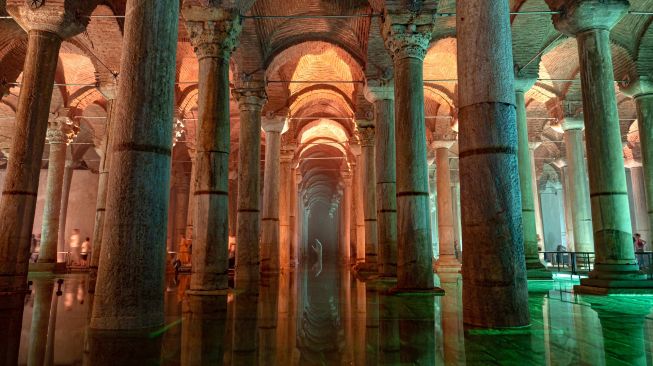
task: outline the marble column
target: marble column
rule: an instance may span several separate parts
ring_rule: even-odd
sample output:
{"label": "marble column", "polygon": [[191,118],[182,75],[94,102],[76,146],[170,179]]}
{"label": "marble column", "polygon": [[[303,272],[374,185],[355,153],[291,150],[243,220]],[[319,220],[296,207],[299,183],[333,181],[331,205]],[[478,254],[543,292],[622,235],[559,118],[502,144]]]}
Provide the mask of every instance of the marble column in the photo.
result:
{"label": "marble column", "polygon": [[38,262],[48,266],[40,268],[48,271],[52,271],[57,260],[57,249],[59,226],[59,216],[61,208],[61,202],[67,145],[71,142],[73,135],[73,130],[72,121],[67,117],[59,117],[48,123],[48,128],[46,137],[49,144],[48,174],[46,190],[46,197],[43,215],[42,236]]}
{"label": "marble column", "polygon": [[175,61],[178,27],[178,1],[142,0],[127,2],[120,80],[114,122],[111,127],[112,140],[111,158],[115,163],[110,170],[104,233],[90,327],[94,329],[117,330],[143,329],[161,326],[164,322],[164,304],[163,297],[165,262],[166,230],[171,162],[172,128],[174,97]]}
{"label": "marble column", "polygon": [[529,145],[529,138],[525,96],[526,92],[534,85],[536,79],[528,79],[516,77],[514,86],[515,90],[516,123],[518,142],[517,154],[521,195],[521,210],[523,230],[523,243],[527,275],[529,279],[551,279],[552,275],[540,260],[538,250],[538,235],[537,233],[535,204],[533,189],[532,164],[531,153]]}
{"label": "marble column", "polygon": [[592,234],[592,215],[590,201],[590,194],[587,179],[587,170],[585,162],[585,150],[583,140],[583,131],[584,125],[581,118],[566,117],[562,124],[564,132],[563,138],[565,146],[567,166],[569,191],[569,199],[566,204],[571,205],[574,249],[577,252],[594,252],[594,244]]}
{"label": "marble column", "polygon": [[[653,82],[648,78],[640,77],[622,90],[626,94],[630,96],[634,99],[637,110],[637,119],[641,153],[642,168],[644,175],[644,186],[646,194],[646,203],[649,225],[648,223],[649,230],[653,231]],[[653,236],[646,239],[649,240],[653,239]]]}
{"label": "marble column", "polygon": [[376,208],[378,255],[378,268],[381,275],[387,277],[396,277],[397,273],[397,216],[396,193],[396,166],[392,162],[396,162],[395,129],[394,93],[394,86],[391,81],[381,80],[368,80],[365,90],[365,97],[369,102],[374,104],[375,114],[375,160],[376,182]]}
{"label": "marble column", "polygon": [[239,102],[240,114],[240,119],[238,165],[238,189],[236,243],[236,260],[235,283],[238,288],[244,282],[257,282],[259,278],[259,267],[260,201],[260,165],[261,110],[267,99],[263,83],[250,83],[242,88],[235,89],[234,94]]}
{"label": "marble column", "polygon": [[291,265],[291,244],[290,221],[290,206],[291,184],[291,167],[294,156],[295,146],[289,144],[284,146],[281,151],[280,160],[279,193],[279,211],[280,265],[280,269],[285,271],[290,269]]}
{"label": "marble column", "polygon": [[536,230],[538,237],[538,246],[543,246],[544,235],[543,228],[543,224],[539,192],[538,185],[538,178],[535,159],[535,151],[541,144],[541,142],[534,141],[536,142],[529,142],[529,149],[530,163],[531,175],[533,191],[533,196],[535,215]]}
{"label": "marble column", "polygon": [[626,160],[626,166],[628,169],[631,180],[632,204],[632,209],[631,216],[633,233],[639,233],[647,243],[650,239],[650,233],[648,215],[646,201],[646,197],[643,171],[642,164],[633,160]]}
{"label": "marble column", "polygon": [[436,271],[440,273],[452,272],[457,273],[462,266],[455,256],[453,203],[451,184],[449,150],[453,145],[455,141],[436,141],[433,143],[436,153],[437,215],[439,242],[439,258],[435,265]]}
{"label": "marble column", "polygon": [[70,252],[72,248],[66,247],[68,232],[66,231],[68,206],[75,162],[73,161],[71,155],[70,159],[65,160],[62,188],[61,200],[59,216],[58,241],[58,247],[60,252],[66,251]]}
{"label": "marble column", "polygon": [[261,257],[260,270],[264,273],[276,273],[280,271],[280,244],[279,221],[279,186],[280,164],[280,137],[287,120],[285,117],[266,116],[262,120],[262,127],[265,132],[266,139],[263,196],[262,218],[261,249]]}
{"label": "marble column", "polygon": [[376,188],[375,155],[375,127],[373,122],[365,120],[357,120],[356,122],[360,136],[361,153],[359,162],[361,195],[362,194],[365,231],[365,264],[359,266],[359,270],[366,272],[378,272],[377,232]]}
{"label": "marble column", "polygon": [[440,252],[439,234],[438,229],[437,194],[437,167],[434,160],[429,167],[429,182],[430,198],[430,222],[432,230],[433,253],[434,263],[439,258]]}
{"label": "marble column", "polygon": [[350,262],[350,254],[351,231],[352,195],[352,174],[348,172],[343,173],[344,189],[344,197],[340,207],[341,225],[340,229],[341,233],[341,238],[339,252],[339,261],[343,266],[347,266]]}
{"label": "marble column", "polygon": [[354,173],[353,178],[353,204],[355,215],[354,219],[356,231],[355,260],[355,264],[362,263],[365,261],[365,226],[364,203],[364,198],[362,193],[363,177],[363,170],[361,162],[362,147],[358,144],[350,144],[350,149],[355,157],[356,163],[351,165]]}
{"label": "marble column", "polygon": [[229,83],[229,61],[241,30],[241,20],[236,10],[230,10],[209,6],[184,6],[182,10],[191,41],[199,62],[199,90],[198,105],[199,111],[196,148],[196,174],[194,184],[194,194],[195,202],[193,223],[191,291],[196,294],[203,293],[209,294],[226,289],[228,284],[228,186],[230,139]]}
{"label": "marble column", "polygon": [[607,293],[616,288],[626,288],[636,292],[638,288],[653,287],[653,281],[637,281],[646,279],[644,274],[640,273],[634,253],[625,173],[611,53],[610,30],[628,12],[629,2],[625,0],[616,0],[598,3],[594,1],[585,0],[566,4],[564,12],[553,16],[554,26],[561,32],[576,38],[578,46],[584,117],[586,128],[586,141],[595,253],[595,265],[588,278],[581,279],[581,285],[574,287],[577,292]]}
{"label": "marble column", "polygon": [[29,343],[28,350],[27,365],[32,366],[41,366],[45,364],[46,359],[45,357],[48,339],[48,330],[53,293],[54,285],[54,280],[51,278],[39,278],[34,280],[34,293],[31,325],[29,333]]}
{"label": "marble column", "polygon": [[432,35],[434,15],[428,10],[417,15],[410,12],[391,12],[386,10],[382,27],[382,33],[386,46],[393,60],[395,88],[395,106],[397,162],[396,166],[398,260],[397,262],[398,290],[429,290],[434,288],[431,235],[429,219],[426,214],[429,210],[429,199],[425,116],[424,112],[423,61]]}
{"label": "marble column", "polygon": [[297,267],[298,262],[297,251],[298,246],[297,233],[298,229],[297,220],[297,203],[298,195],[296,179],[297,179],[297,169],[294,167],[292,167],[290,172],[291,176],[290,181],[290,195],[289,199],[290,211],[289,221],[290,239],[290,264],[292,268]]}
{"label": "marble column", "polygon": [[27,274],[30,244],[36,204],[36,200],[50,105],[58,59],[59,51],[62,41],[83,32],[88,19],[85,15],[89,14],[96,5],[94,1],[85,2],[68,0],[45,4],[37,9],[32,9],[22,0],[9,0],[6,4],[6,10],[28,34],[27,48],[17,109],[11,157],[7,164],[0,202],[0,292],[24,289],[26,285],[24,278]]}
{"label": "marble column", "polygon": [[100,163],[98,168],[99,172],[95,219],[92,237],[92,246],[91,259],[89,265],[89,284],[88,293],[94,293],[95,289],[99,261],[103,238],[104,221],[105,221],[108,181],[109,171],[111,163],[111,152],[109,149],[111,145],[111,126],[115,103],[116,93],[114,84],[105,95],[107,98],[107,116],[105,124],[105,134],[102,141]]}
{"label": "marble column", "polygon": [[193,236],[193,223],[195,212],[195,204],[196,200],[195,195],[195,184],[197,175],[196,152],[196,148],[189,148],[188,150],[191,162],[191,171],[189,189],[189,198],[186,225],[185,237],[192,240]]}
{"label": "marble column", "polygon": [[[458,70],[459,90],[459,159],[463,238],[468,244],[463,251],[463,317],[466,324],[483,327],[512,327],[525,326],[530,323],[526,271],[524,256],[518,159],[518,144],[509,6],[509,0],[471,0],[457,3]],[[478,128],[480,122],[484,128]]]}

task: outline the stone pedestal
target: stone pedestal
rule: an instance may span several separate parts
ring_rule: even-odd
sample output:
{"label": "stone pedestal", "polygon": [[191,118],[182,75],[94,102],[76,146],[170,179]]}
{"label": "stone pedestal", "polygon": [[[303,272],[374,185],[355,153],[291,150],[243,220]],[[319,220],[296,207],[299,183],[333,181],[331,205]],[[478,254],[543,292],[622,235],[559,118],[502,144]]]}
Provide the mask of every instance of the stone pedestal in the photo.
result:
{"label": "stone pedestal", "polygon": [[463,252],[463,315],[465,324],[483,327],[521,327],[530,323],[524,254],[518,160],[518,145],[509,7],[509,0],[485,1],[457,1],[458,72],[459,88],[459,144],[462,220],[462,236],[467,244]]}
{"label": "stone pedestal", "polygon": [[192,271],[190,290],[196,294],[202,293],[211,294],[228,288],[228,186],[230,138],[229,85],[229,59],[236,45],[241,28],[240,18],[236,11],[214,7],[186,6],[182,9],[191,42],[197,55],[199,64],[199,95],[198,99],[199,115],[196,147],[194,193],[195,202],[193,223],[192,254]]}
{"label": "stone pedestal", "polygon": [[103,247],[100,257],[93,309],[90,327],[95,329],[114,330],[144,329],[161,326],[164,321],[163,291],[166,254],[166,237],[171,159],[175,68],[177,38],[178,1],[144,0],[127,3],[125,27],[118,97],[111,132],[113,142],[111,150],[113,164],[110,170]]}
{"label": "stone pedestal", "polygon": [[455,256],[453,204],[450,173],[449,154],[449,150],[455,141],[437,141],[432,144],[436,150],[437,215],[439,241],[439,258],[435,265],[436,272],[441,273],[451,272],[455,273],[459,272],[461,265]]}
{"label": "stone pedestal", "polygon": [[19,0],[9,0],[6,4],[6,10],[22,28],[28,32],[28,41],[17,110],[11,157],[7,165],[5,179],[0,200],[0,292],[25,289],[31,236],[35,210],[38,185],[51,99],[61,41],[83,32],[88,21],[87,17],[96,5],[96,1],[78,1],[68,0],[48,3],[36,9],[31,9],[26,2]]}
{"label": "stone pedestal", "polygon": [[261,257],[260,270],[264,273],[277,273],[280,269],[280,244],[279,221],[279,185],[280,163],[280,135],[287,121],[286,117],[275,117],[271,116],[262,118],[262,127],[266,135],[265,160],[263,194],[262,224],[261,243]]}
{"label": "stone pedestal", "polygon": [[[52,271],[57,260],[57,255],[59,224],[59,216],[61,209],[63,184],[67,145],[71,142],[75,135],[75,128],[72,121],[67,117],[60,117],[49,122],[46,138],[49,144],[50,150],[48,162],[48,168],[47,191],[43,217],[42,236],[38,262],[48,266],[47,270]],[[41,269],[47,269],[42,266]]]}
{"label": "stone pedestal", "polygon": [[365,90],[365,96],[368,101],[374,104],[375,114],[375,162],[376,184],[376,208],[378,255],[378,268],[380,276],[389,277],[396,277],[397,273],[397,215],[396,192],[396,167],[394,163],[396,159],[395,132],[394,86],[392,81],[380,80],[368,80]]}
{"label": "stone pedestal", "polygon": [[595,266],[588,278],[581,280],[581,285],[575,287],[575,291],[598,293],[621,292],[628,288],[634,292],[646,292],[653,288],[653,281],[644,281],[645,277],[639,270],[633,248],[630,216],[616,98],[610,40],[610,30],[627,12],[630,4],[625,0],[612,0],[605,2],[598,2],[594,0],[583,0],[564,5],[564,12],[554,15],[554,26],[561,32],[576,38],[578,45],[585,124],[589,179],[595,252]]}
{"label": "stone pedestal", "polygon": [[373,122],[364,120],[356,120],[361,142],[361,151],[359,167],[361,173],[360,182],[363,205],[365,232],[365,263],[358,266],[358,270],[364,272],[378,272],[377,255],[377,230],[376,189],[375,156],[375,130]]}
{"label": "stone pedestal", "polygon": [[429,219],[425,214],[429,209],[429,196],[424,105],[423,74],[423,61],[431,38],[434,17],[433,13],[425,12],[418,15],[410,12],[396,12],[386,11],[382,28],[382,34],[387,48],[393,58],[395,89],[396,144],[397,152],[396,170],[397,176],[397,213],[398,261],[397,266],[398,290],[434,290],[431,235]]}
{"label": "stone pedestal", "polygon": [[234,95],[238,98],[240,109],[239,151],[238,158],[238,189],[236,243],[236,262],[235,285],[240,288],[243,282],[257,282],[259,278],[259,265],[260,203],[260,164],[261,110],[267,98],[263,83],[250,83],[244,87],[234,90]]}
{"label": "stone pedestal", "polygon": [[583,131],[584,125],[582,119],[571,117],[566,117],[562,124],[564,131],[564,140],[566,152],[569,192],[569,199],[566,204],[571,206],[571,212],[573,228],[573,235],[574,251],[579,252],[594,252],[594,245],[592,235],[592,221],[589,188],[587,181],[587,170],[585,162],[585,152],[583,140]]}
{"label": "stone pedestal", "polygon": [[552,275],[540,260],[538,250],[538,239],[535,210],[533,179],[532,175],[531,154],[529,143],[528,124],[526,112],[525,94],[535,83],[535,79],[515,79],[516,111],[518,142],[518,163],[520,183],[522,212],[523,237],[525,260],[528,279],[551,279]]}

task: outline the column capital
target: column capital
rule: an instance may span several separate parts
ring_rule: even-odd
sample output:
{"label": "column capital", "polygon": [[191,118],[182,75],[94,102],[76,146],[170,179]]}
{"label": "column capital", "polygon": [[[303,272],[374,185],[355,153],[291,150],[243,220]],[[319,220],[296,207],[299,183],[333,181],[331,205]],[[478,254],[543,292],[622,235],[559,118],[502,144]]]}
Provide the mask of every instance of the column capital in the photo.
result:
{"label": "column capital", "polygon": [[430,10],[422,13],[418,13],[407,11],[394,11],[386,9],[383,15],[382,28],[381,30],[386,49],[390,52],[391,57],[395,60],[407,58],[424,59],[432,36],[435,21],[436,11]]}
{"label": "column capital", "polygon": [[[357,143],[350,143],[349,147],[353,155],[357,157],[361,155],[362,152],[361,145]],[[351,163],[351,165],[356,165],[355,163]]]}
{"label": "column capital", "polygon": [[238,101],[240,111],[260,111],[267,101],[267,96],[264,82],[256,81],[247,81],[232,90],[233,97]]}
{"label": "column capital", "polygon": [[79,132],[80,128],[74,124],[73,120],[65,116],[58,116],[53,118],[48,121],[48,128],[46,133],[46,137],[47,141],[51,144],[70,144],[74,139]]}
{"label": "column capital", "polygon": [[537,80],[537,78],[530,78],[516,75],[515,78],[514,84],[515,92],[520,92],[525,93],[532,88],[535,84]]}
{"label": "column capital", "polygon": [[394,83],[393,79],[368,79],[364,88],[364,95],[367,101],[371,103],[374,103],[381,100],[394,100]]}
{"label": "column capital", "polygon": [[228,59],[237,46],[240,33],[242,29],[242,25],[241,18],[237,9],[227,9],[216,7],[191,5],[182,7],[181,12],[186,22],[186,27],[188,31],[190,40],[198,59],[209,58],[219,58]]}
{"label": "column capital", "polygon": [[115,100],[117,96],[118,86],[116,81],[113,82],[101,82],[97,84],[97,90],[104,96],[106,100]]}
{"label": "column capital", "polygon": [[648,77],[639,77],[634,80],[626,82],[619,85],[621,91],[626,95],[634,99],[645,96],[649,96],[653,95],[653,81]]}
{"label": "column capital", "polygon": [[625,167],[630,169],[634,168],[638,168],[642,167],[642,165],[641,161],[638,161],[633,158],[629,158],[624,160],[624,165]]}
{"label": "column capital", "polygon": [[575,36],[580,33],[590,30],[595,29],[611,30],[627,12],[630,5],[628,0],[568,0],[564,1],[556,0],[545,0],[551,9],[560,13],[553,15],[553,23],[556,29],[561,32],[570,36]]}
{"label": "column capital", "polygon": [[280,152],[280,162],[283,163],[289,163],[293,160],[295,155],[295,151],[294,147],[290,146],[282,146]]}
{"label": "column capital", "polygon": [[14,19],[26,32],[33,31],[41,31],[55,34],[63,40],[70,38],[83,32],[88,24],[90,20],[89,16],[98,4],[99,0],[73,0],[43,1],[7,0],[6,5],[6,10]]}
{"label": "column capital", "polygon": [[374,146],[375,128],[373,122],[366,120],[356,120],[357,128],[361,142],[361,146],[366,147]]}
{"label": "column capital", "polygon": [[454,140],[436,140],[431,143],[431,147],[436,150],[440,149],[444,149],[448,150],[454,145],[456,141]]}
{"label": "column capital", "polygon": [[263,130],[267,133],[275,132],[280,134],[284,129],[286,125],[288,120],[285,116],[280,116],[269,115],[261,117],[261,125]]}
{"label": "column capital", "polygon": [[583,130],[584,128],[584,121],[582,117],[578,117],[568,116],[561,120],[561,126],[563,130],[563,131],[574,130]]}
{"label": "column capital", "polygon": [[540,145],[541,147],[542,142],[540,141],[530,141],[528,142],[529,150],[536,150]]}

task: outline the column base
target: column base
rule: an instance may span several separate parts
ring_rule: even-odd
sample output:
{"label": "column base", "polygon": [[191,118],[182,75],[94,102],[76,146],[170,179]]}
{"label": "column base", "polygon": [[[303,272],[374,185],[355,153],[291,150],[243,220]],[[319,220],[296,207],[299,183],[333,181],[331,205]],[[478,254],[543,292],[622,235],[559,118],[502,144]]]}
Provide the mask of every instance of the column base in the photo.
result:
{"label": "column base", "polygon": [[580,285],[574,285],[574,292],[581,294],[604,295],[653,295],[653,280],[611,280],[591,278],[583,278]]}
{"label": "column base", "polygon": [[399,288],[396,287],[389,290],[388,293],[389,295],[404,296],[444,296],[445,292],[442,288],[436,287],[425,289],[421,289]]}
{"label": "column base", "polygon": [[435,273],[460,273],[461,267],[461,263],[452,255],[444,255],[439,257],[439,259],[435,262],[434,267]]}
{"label": "column base", "polygon": [[548,271],[544,264],[537,258],[533,259],[527,258],[526,260],[527,280],[552,280],[553,276],[552,272]]}

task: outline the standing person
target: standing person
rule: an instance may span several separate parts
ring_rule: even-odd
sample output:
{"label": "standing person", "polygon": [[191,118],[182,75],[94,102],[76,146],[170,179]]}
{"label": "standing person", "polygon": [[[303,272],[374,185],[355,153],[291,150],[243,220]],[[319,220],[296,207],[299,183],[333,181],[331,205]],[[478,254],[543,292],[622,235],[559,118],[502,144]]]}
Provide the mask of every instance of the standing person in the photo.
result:
{"label": "standing person", "polygon": [[70,260],[72,265],[78,266],[79,264],[80,242],[80,229],[73,229],[72,234],[69,239],[69,245],[71,258]]}
{"label": "standing person", "polygon": [[640,234],[638,233],[636,233],[633,239],[634,244],[636,253],[637,252],[644,252],[646,248],[646,241],[642,239]]}
{"label": "standing person", "polygon": [[88,266],[88,261],[87,263],[88,256],[91,250],[90,238],[86,237],[85,241],[81,244],[81,249],[80,253],[81,259],[81,265],[85,267]]}

